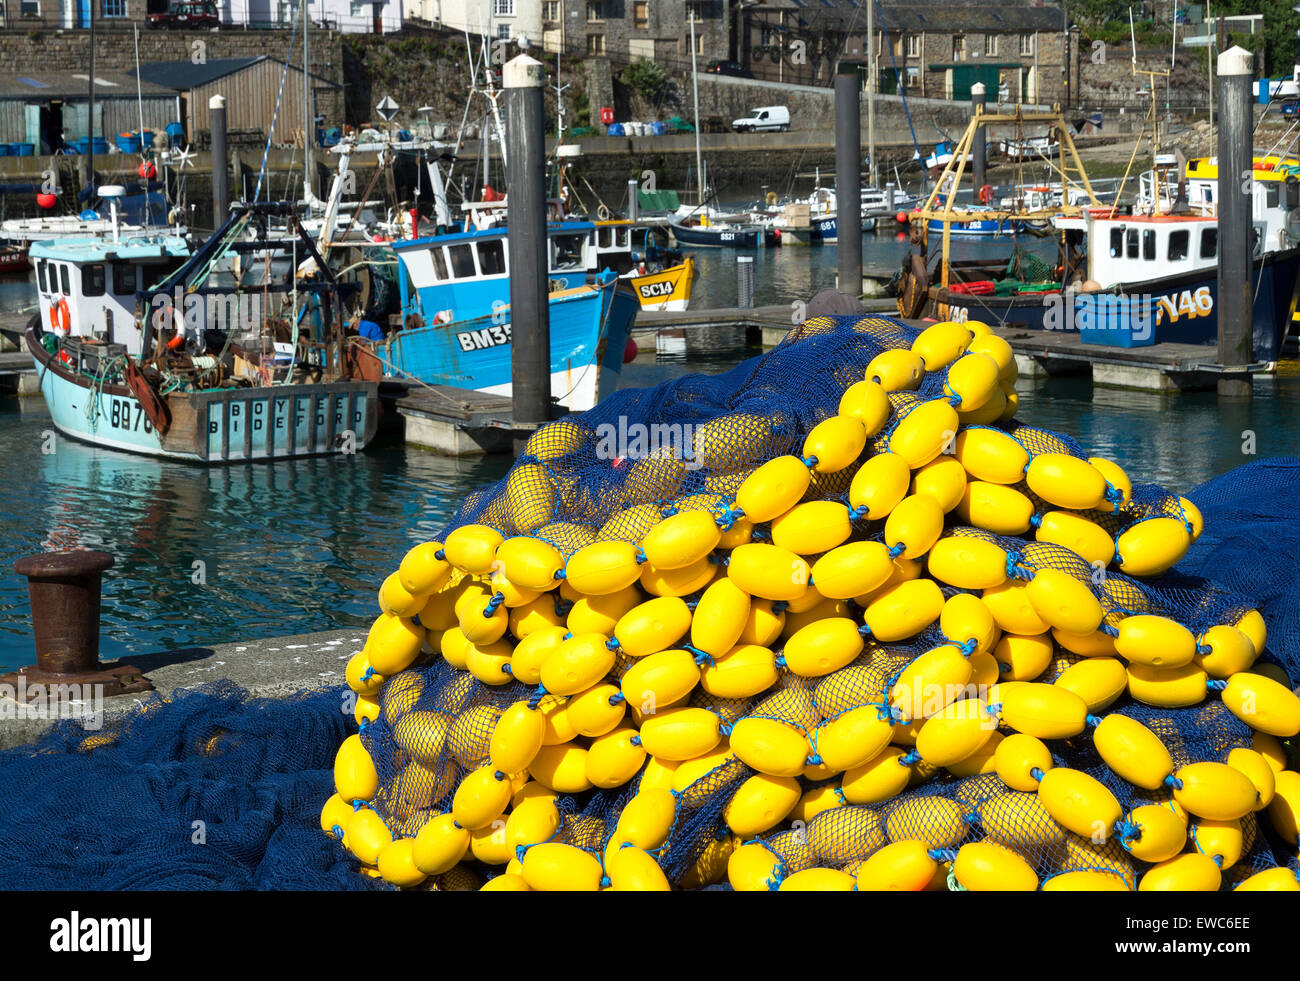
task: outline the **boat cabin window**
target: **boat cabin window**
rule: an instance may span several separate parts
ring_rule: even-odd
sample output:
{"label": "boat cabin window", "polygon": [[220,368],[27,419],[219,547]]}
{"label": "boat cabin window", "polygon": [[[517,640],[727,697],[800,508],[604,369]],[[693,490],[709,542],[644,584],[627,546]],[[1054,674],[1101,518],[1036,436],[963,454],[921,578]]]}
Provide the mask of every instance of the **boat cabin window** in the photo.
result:
{"label": "boat cabin window", "polygon": [[1153,229],[1147,229],[1143,231],[1143,260],[1152,261],[1157,258],[1156,234]]}
{"label": "boat cabin window", "polygon": [[1168,260],[1172,262],[1186,259],[1189,253],[1189,243],[1190,235],[1188,230],[1180,229],[1172,232],[1169,239],[1168,252]]}
{"label": "boat cabin window", "polygon": [[59,265],[61,286],[61,292],[66,295],[71,295],[72,291],[70,286],[69,269],[67,264]]}
{"label": "boat cabin window", "polygon": [[555,235],[549,240],[552,250],[552,270],[584,269],[583,252],[583,244],[585,236],[578,234]]}
{"label": "boat cabin window", "polygon": [[473,255],[473,247],[467,243],[447,246],[451,277],[457,279],[474,277],[477,272]]}
{"label": "boat cabin window", "polygon": [[1217,258],[1217,227],[1207,227],[1202,231],[1200,250],[1200,257],[1204,259]]}
{"label": "boat cabin window", "polygon": [[480,242],[478,246],[479,263],[481,274],[485,276],[500,275],[506,273],[505,245],[502,239]]}
{"label": "boat cabin window", "polygon": [[1278,206],[1280,201],[1280,189],[1277,182],[1270,182],[1266,187],[1266,205],[1270,208],[1274,208]]}
{"label": "boat cabin window", "polygon": [[612,248],[613,242],[614,230],[610,227],[605,226],[596,228],[597,238],[597,247],[603,250]]}
{"label": "boat cabin window", "polygon": [[448,279],[447,265],[443,247],[437,247],[429,251],[433,265],[435,281],[444,281]]}
{"label": "boat cabin window", "polygon": [[1126,240],[1126,254],[1128,258],[1135,259],[1139,257],[1139,244],[1138,229],[1127,229]]}
{"label": "boat cabin window", "polygon": [[1111,229],[1110,238],[1110,258],[1119,258],[1122,256],[1123,242],[1123,228]]}
{"label": "boat cabin window", "polygon": [[45,260],[37,260],[35,265],[37,280],[38,290],[42,292],[48,292],[46,285],[46,264]]}
{"label": "boat cabin window", "polygon": [[113,293],[118,296],[134,296],[139,289],[138,280],[138,267],[131,263],[114,263],[112,267],[113,285]]}
{"label": "boat cabin window", "polygon": [[97,263],[84,266],[82,272],[82,291],[84,296],[91,297],[101,296],[105,293],[106,274],[104,264]]}

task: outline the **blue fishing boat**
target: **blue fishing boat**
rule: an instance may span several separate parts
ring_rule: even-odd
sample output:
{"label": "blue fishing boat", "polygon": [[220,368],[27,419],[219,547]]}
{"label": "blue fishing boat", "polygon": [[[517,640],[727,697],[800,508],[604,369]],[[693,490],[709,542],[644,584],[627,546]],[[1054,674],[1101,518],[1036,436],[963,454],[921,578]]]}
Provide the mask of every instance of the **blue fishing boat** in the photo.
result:
{"label": "blue fishing boat", "polygon": [[[377,430],[379,408],[377,386],[355,378],[342,332],[340,298],[343,292],[301,229],[291,243],[273,241],[264,233],[270,217],[296,220],[290,204],[236,205],[227,224],[192,255],[185,240],[170,235],[71,239],[31,246],[40,303],[24,334],[36,366],[41,391],[56,428],[64,435],[103,447],[202,463],[262,460],[361,451]],[[306,261],[286,277],[260,281],[252,274],[278,245]],[[220,265],[233,249],[237,261],[230,268]]]}
{"label": "blue fishing boat", "polygon": [[[375,342],[371,350],[391,376],[509,396],[511,389],[511,339],[510,292],[506,228],[499,226],[392,243],[400,263],[398,270],[404,328]],[[552,397],[574,412],[588,409],[616,385],[629,332],[641,304],[635,294],[621,284],[617,269],[600,268],[591,222],[558,222],[548,226],[548,263],[552,288],[549,298]]]}

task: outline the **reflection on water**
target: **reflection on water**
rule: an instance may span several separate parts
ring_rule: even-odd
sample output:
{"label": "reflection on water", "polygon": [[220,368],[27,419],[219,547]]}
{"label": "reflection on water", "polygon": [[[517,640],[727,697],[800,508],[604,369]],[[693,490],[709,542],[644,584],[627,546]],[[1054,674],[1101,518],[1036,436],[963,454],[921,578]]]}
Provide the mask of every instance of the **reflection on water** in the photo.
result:
{"label": "reflection on water", "polygon": [[[47,548],[94,548],[111,552],[118,562],[105,581],[102,654],[113,657],[162,649],[367,624],[376,615],[375,591],[406,549],[440,529],[469,491],[505,473],[507,457],[454,461],[392,443],[379,443],[360,455],[206,469],[101,450],[58,437],[53,454],[41,452],[51,422],[40,400],[0,400],[0,670],[33,661],[25,582],[10,571],[17,557]],[[1258,456],[1300,454],[1300,437],[1290,424],[1300,407],[1300,380],[1291,362],[1276,380],[1259,381],[1252,401],[1220,402],[1212,392],[1177,396],[1093,388],[1085,375],[1019,383],[1023,420],[1074,435],[1088,450],[1117,459],[1137,482],[1160,482],[1182,491],[1244,462],[1242,433],[1254,433]],[[621,387],[648,386],[693,371],[717,374],[758,351],[745,350],[741,331],[698,331],[690,356],[644,354],[624,369]],[[807,295],[834,266],[834,249],[790,249],[764,254],[760,287],[782,295]],[[700,256],[714,290],[728,288],[717,278],[735,258],[717,250]]]}

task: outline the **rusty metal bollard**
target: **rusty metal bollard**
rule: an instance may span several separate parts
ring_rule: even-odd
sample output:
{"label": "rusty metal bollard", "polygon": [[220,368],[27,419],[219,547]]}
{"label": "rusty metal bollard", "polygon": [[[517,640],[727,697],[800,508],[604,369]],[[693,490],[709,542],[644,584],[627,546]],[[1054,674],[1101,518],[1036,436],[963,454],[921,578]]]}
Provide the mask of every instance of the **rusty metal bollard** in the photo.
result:
{"label": "rusty metal bollard", "polygon": [[100,595],[103,572],[112,567],[115,559],[107,553],[92,551],[47,552],[24,557],[15,563],[15,572],[27,576],[37,663],[0,678],[0,682],[15,686],[20,700],[44,703],[54,694],[50,686],[89,685],[102,686],[103,696],[152,690],[152,684],[133,666],[119,662],[99,662]]}

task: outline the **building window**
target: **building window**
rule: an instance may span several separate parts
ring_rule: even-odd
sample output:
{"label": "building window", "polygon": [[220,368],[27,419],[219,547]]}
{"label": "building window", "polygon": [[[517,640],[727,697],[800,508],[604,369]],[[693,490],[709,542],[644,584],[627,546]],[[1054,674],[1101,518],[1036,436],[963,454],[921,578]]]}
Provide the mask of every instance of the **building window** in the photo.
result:
{"label": "building window", "polygon": [[908,35],[906,40],[907,42],[907,58],[919,58],[921,55],[921,35]]}
{"label": "building window", "polygon": [[1030,33],[1022,33],[1020,36],[1020,55],[1034,55],[1034,42],[1035,36]]}
{"label": "building window", "polygon": [[906,86],[910,88],[919,87],[920,81],[920,73],[918,68],[912,67],[908,67],[906,77]]}
{"label": "building window", "polygon": [[21,16],[26,17],[40,17],[40,4],[39,0],[22,0],[21,5]]}
{"label": "building window", "polygon": [[560,4],[559,0],[547,0],[543,5],[543,19],[552,22],[557,22],[561,19],[560,10]]}
{"label": "building window", "polygon": [[603,56],[605,52],[605,37],[601,34],[589,34],[587,37],[587,56]]}
{"label": "building window", "polygon": [[493,0],[492,15],[498,17],[511,17],[515,16],[515,0]]}
{"label": "building window", "polygon": [[955,35],[953,38],[953,61],[965,60],[965,37],[962,35]]}
{"label": "building window", "polygon": [[705,18],[706,11],[709,5],[706,0],[688,0],[686,7],[686,17],[687,21],[693,18],[698,21]]}
{"label": "building window", "polygon": [[649,29],[649,5],[647,0],[634,0],[633,7],[633,19],[635,28],[641,30],[645,30]]}
{"label": "building window", "polygon": [[100,7],[100,16],[104,18],[121,18],[126,16],[126,0],[101,0]]}
{"label": "building window", "polygon": [[587,0],[586,11],[586,18],[588,23],[601,22],[604,18],[603,0]]}
{"label": "building window", "polygon": [[996,56],[998,47],[998,39],[996,34],[986,34],[984,40],[984,54],[987,56]]}
{"label": "building window", "polygon": [[505,22],[498,24],[497,31],[497,38],[503,40],[509,40],[511,35],[511,25]]}

